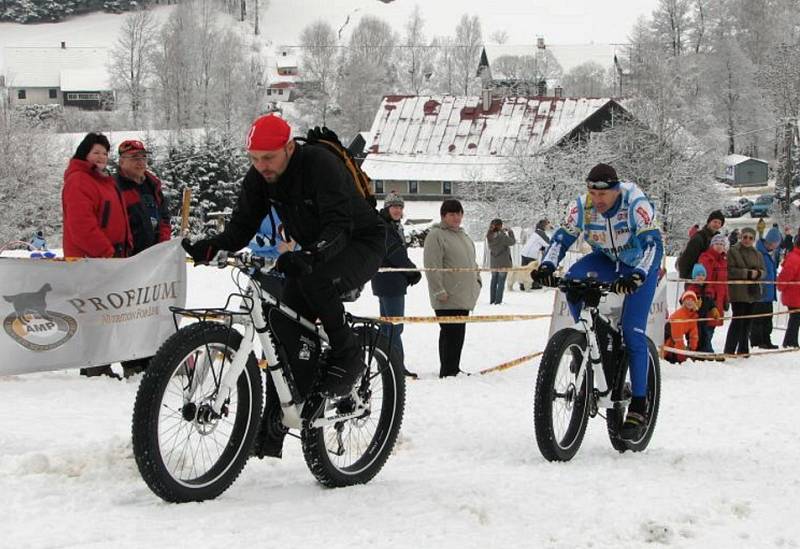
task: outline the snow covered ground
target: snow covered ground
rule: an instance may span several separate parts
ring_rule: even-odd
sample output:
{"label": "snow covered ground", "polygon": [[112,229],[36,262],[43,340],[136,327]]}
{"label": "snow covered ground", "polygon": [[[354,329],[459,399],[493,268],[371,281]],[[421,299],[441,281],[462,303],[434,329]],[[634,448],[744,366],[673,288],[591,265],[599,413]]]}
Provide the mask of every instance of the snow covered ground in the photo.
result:
{"label": "snow covered ground", "polygon": [[[422,380],[408,383],[406,415],[398,444],[383,471],[369,485],[333,490],[321,488],[305,467],[298,441],[289,438],[283,460],[251,460],[236,483],[216,501],[170,506],[153,495],[139,476],[132,453],[130,431],[133,402],[140,377],[124,381],[79,378],[77,370],[0,378],[0,401],[7,403],[0,424],[0,490],[5,508],[0,517],[0,547],[245,547],[255,543],[265,547],[415,547],[448,548],[497,547],[642,547],[651,542],[678,547],[797,547],[800,543],[796,504],[800,486],[796,389],[800,384],[799,355],[790,354],[718,363],[691,363],[678,367],[664,364],[661,414],[650,448],[642,454],[619,454],[610,447],[602,419],[592,421],[580,453],[567,464],[547,463],[539,454],[533,434],[532,403],[538,360],[501,373],[438,380],[437,326],[411,325],[405,331],[408,368],[422,373]],[[546,345],[547,321],[468,325],[462,368],[472,372],[542,349]],[[199,268],[190,270],[190,305],[221,305],[230,287],[228,272]],[[550,312],[551,292],[507,293],[503,306],[489,306],[487,275],[476,314]],[[407,314],[430,315],[425,282],[410,289]],[[350,310],[362,314],[375,314],[378,302],[368,291]],[[411,249],[413,259],[421,264],[421,249]]]}

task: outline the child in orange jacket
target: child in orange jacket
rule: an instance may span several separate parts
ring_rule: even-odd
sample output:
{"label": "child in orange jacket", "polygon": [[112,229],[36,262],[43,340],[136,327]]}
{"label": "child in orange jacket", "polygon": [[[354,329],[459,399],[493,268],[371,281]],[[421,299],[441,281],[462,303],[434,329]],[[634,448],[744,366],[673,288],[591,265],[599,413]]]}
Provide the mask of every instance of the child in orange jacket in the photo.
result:
{"label": "child in orange jacket", "polygon": [[[698,298],[694,291],[688,290],[682,294],[680,301],[681,307],[670,316],[666,331],[665,346],[677,349],[696,351],[698,347],[699,335],[697,320]],[[672,363],[681,363],[687,359],[686,355],[670,351],[666,351],[663,358]]]}

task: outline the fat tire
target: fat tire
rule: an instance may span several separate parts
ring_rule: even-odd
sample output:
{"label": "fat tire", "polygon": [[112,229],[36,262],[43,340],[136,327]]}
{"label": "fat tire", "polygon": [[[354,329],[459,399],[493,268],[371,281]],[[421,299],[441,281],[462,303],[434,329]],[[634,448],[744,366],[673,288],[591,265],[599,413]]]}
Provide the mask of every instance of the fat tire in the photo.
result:
{"label": "fat tire", "polygon": [[575,401],[574,408],[575,412],[571,415],[570,422],[563,438],[559,441],[553,425],[553,405],[556,379],[563,355],[573,346],[579,346],[584,354],[588,352],[586,334],[570,327],[559,331],[549,340],[539,367],[534,396],[534,427],[537,444],[542,455],[549,461],[570,461],[579,449],[585,434],[589,417],[589,396],[593,387],[593,369],[587,365],[583,386],[583,399]]}
{"label": "fat tire", "polygon": [[333,463],[327,451],[324,428],[302,428],[301,439],[303,453],[307,466],[316,479],[324,486],[332,488],[349,486],[367,483],[378,474],[385,464],[394,448],[403,420],[406,392],[404,370],[398,355],[393,349],[389,350],[389,342],[387,338],[377,334],[375,328],[358,328],[353,330],[366,352],[367,342],[377,337],[377,344],[375,349],[373,362],[370,366],[370,372],[380,371],[383,389],[382,404],[376,430],[364,454],[351,465],[346,467],[340,467]]}
{"label": "fat tire", "polygon": [[[607,411],[606,419],[608,435],[613,448],[622,453],[628,450],[639,452],[646,449],[654,433],[660,407],[661,377],[659,355],[654,343],[648,337],[648,352],[649,356],[647,393],[648,407],[646,416],[648,419],[647,430],[640,440],[632,442],[621,439],[618,434],[624,420],[627,408],[620,404]],[[627,376],[629,368],[627,358],[623,364],[612,391],[612,400],[619,400],[625,397]]]}
{"label": "fat tire", "polygon": [[248,458],[260,421],[262,405],[262,376],[252,352],[236,385],[238,405],[237,416],[230,439],[212,471],[219,470],[218,476],[204,481],[194,483],[177,481],[167,469],[160,450],[158,430],[159,413],[167,385],[184,358],[199,347],[214,343],[228,346],[232,352],[239,348],[243,336],[234,329],[216,322],[198,322],[182,328],[165,341],[151,361],[143,377],[136,396],[132,424],[133,450],[137,466],[145,482],[151,490],[165,501],[179,503],[212,499],[224,492],[239,476]]}

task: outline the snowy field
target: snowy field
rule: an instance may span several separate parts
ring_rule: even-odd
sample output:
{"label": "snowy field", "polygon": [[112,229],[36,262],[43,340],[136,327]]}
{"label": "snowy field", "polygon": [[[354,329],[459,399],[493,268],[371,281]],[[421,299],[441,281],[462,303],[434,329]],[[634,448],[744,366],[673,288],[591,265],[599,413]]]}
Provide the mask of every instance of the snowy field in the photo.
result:
{"label": "snowy field", "polygon": [[[642,454],[619,454],[610,447],[602,419],[592,421],[581,451],[570,464],[550,464],[540,456],[533,436],[532,403],[538,360],[501,373],[438,380],[437,326],[415,325],[406,327],[407,365],[423,378],[408,385],[406,414],[398,444],[384,469],[369,485],[335,490],[321,488],[306,468],[298,441],[288,438],[283,460],[251,460],[236,483],[218,499],[200,504],[168,505],[152,494],[138,474],[131,447],[131,414],[140,376],[126,381],[80,378],[76,370],[0,378],[0,400],[7,403],[0,425],[0,488],[5,510],[0,516],[0,547],[245,547],[255,544],[265,547],[415,547],[436,548],[509,547],[642,547],[651,542],[676,547],[799,547],[800,539],[796,505],[800,486],[796,388],[800,386],[799,355],[789,354],[719,363],[664,364],[661,413],[651,446]],[[544,348],[548,321],[469,325],[461,368],[473,372]],[[228,272],[205,268],[190,269],[190,306],[221,305],[230,287]],[[504,305],[488,305],[488,276],[484,276],[484,288],[476,314],[550,312],[551,292],[507,293]],[[407,314],[430,315],[425,283],[410,289]],[[368,291],[350,310],[360,314],[375,314],[378,302]],[[421,264],[421,249],[411,249],[412,258]]]}

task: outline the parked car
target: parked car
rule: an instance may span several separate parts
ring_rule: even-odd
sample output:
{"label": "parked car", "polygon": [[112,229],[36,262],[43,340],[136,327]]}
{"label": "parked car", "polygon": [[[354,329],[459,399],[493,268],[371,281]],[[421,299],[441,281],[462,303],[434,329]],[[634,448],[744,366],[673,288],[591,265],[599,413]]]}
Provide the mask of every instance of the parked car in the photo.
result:
{"label": "parked car", "polygon": [[735,218],[739,217],[750,211],[753,204],[751,200],[745,197],[740,197],[737,201],[726,206],[723,211],[726,217]]}
{"label": "parked car", "polygon": [[752,206],[750,210],[750,215],[752,218],[763,217],[767,217],[771,215],[775,199],[774,195],[768,194],[763,194],[757,198],[756,202]]}

